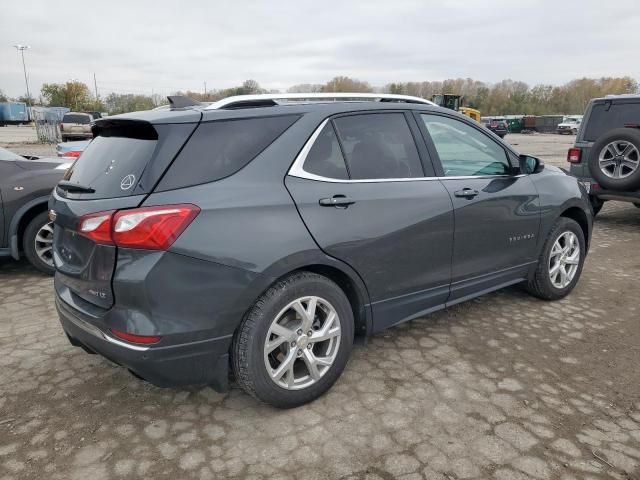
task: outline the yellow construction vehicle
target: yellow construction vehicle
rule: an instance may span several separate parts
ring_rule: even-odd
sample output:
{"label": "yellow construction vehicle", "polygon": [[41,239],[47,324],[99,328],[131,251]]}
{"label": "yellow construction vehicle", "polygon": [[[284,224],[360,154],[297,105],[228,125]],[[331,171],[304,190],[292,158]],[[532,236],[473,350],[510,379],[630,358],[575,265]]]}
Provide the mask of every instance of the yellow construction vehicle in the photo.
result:
{"label": "yellow construction vehicle", "polygon": [[457,111],[479,122],[481,121],[481,115],[479,110],[462,106],[463,97],[461,95],[449,94],[434,94],[431,100],[439,106]]}

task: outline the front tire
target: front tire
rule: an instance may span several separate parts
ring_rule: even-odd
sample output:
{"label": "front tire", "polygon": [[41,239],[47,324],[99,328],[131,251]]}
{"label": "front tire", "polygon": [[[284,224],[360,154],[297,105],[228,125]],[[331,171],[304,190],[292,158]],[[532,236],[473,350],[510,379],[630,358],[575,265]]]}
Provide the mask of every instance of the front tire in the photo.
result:
{"label": "front tire", "polygon": [[536,297],[546,300],[558,300],[569,294],[578,283],[582,270],[586,253],[586,244],[584,234],[579,224],[570,218],[560,217],[551,229],[539,258],[535,272],[526,286],[527,291]]}
{"label": "front tire", "polygon": [[48,217],[48,212],[42,212],[32,219],[26,227],[23,237],[23,250],[30,263],[37,269],[45,274],[52,275],[55,271],[53,260],[53,226]]}
{"label": "front tire", "polygon": [[349,301],[340,287],[326,277],[309,272],[300,272],[291,275],[271,286],[258,300],[246,315],[236,333],[232,344],[231,361],[234,374],[240,387],[255,398],[279,408],[290,408],[299,406],[316,399],[329,389],[341,375],[349,358],[353,342],[354,328],[353,312]]}

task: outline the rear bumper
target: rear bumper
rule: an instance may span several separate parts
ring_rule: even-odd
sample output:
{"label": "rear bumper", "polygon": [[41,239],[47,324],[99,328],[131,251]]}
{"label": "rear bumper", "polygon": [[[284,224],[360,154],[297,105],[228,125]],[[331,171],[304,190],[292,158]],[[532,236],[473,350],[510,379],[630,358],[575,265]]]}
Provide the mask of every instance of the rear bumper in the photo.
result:
{"label": "rear bumper", "polygon": [[221,393],[228,390],[228,352],[232,336],[227,336],[168,346],[147,346],[131,344],[115,338],[96,326],[91,319],[69,306],[56,293],[56,306],[63,329],[73,345],[83,347],[87,350],[98,354],[128,369],[138,376],[159,387],[171,387],[189,385],[209,385]]}
{"label": "rear bumper", "polygon": [[75,138],[92,139],[93,137],[93,133],[89,132],[85,133],[79,132],[71,133],[73,132],[64,132],[60,134],[62,138]]}
{"label": "rear bumper", "polygon": [[592,190],[591,194],[603,200],[613,200],[626,202],[639,203],[640,201],[640,191],[620,191],[606,190],[600,189],[598,190]]}
{"label": "rear bumper", "polygon": [[604,200],[611,200],[635,203],[640,203],[640,190],[634,191],[625,191],[609,190],[598,187],[598,188],[591,187],[598,182],[592,178],[576,176],[579,182],[585,185],[589,185],[588,193],[592,196]]}

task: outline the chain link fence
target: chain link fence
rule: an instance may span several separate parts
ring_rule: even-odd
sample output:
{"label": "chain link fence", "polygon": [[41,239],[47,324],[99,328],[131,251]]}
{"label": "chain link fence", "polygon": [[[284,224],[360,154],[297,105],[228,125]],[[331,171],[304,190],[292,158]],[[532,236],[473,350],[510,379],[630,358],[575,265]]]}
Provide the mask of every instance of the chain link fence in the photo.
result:
{"label": "chain link fence", "polygon": [[39,142],[53,144],[58,143],[61,139],[61,134],[59,126],[64,114],[70,109],[59,107],[52,107],[48,108],[44,107],[31,107],[31,113],[32,119],[35,124],[37,137]]}

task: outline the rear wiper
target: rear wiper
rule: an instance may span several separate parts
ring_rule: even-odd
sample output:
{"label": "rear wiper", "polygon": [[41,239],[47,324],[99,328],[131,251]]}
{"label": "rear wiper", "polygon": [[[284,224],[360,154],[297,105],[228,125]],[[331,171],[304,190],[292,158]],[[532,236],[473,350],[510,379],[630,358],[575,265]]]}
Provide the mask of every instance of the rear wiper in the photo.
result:
{"label": "rear wiper", "polygon": [[62,180],[56,185],[63,190],[71,193],[75,192],[82,193],[94,193],[96,190],[90,187],[75,183],[66,180]]}

